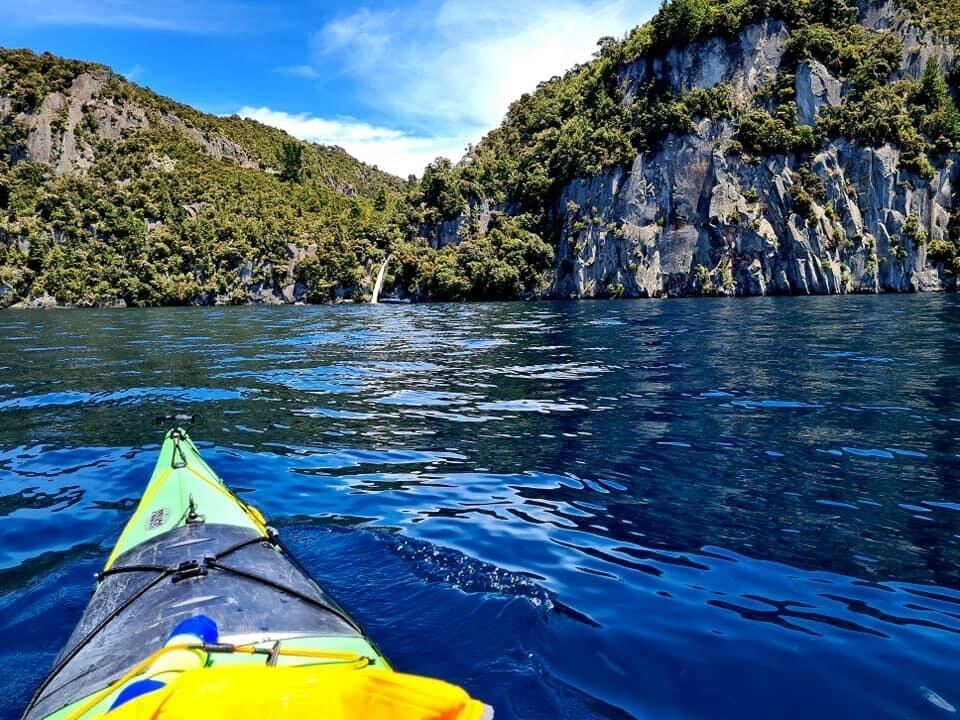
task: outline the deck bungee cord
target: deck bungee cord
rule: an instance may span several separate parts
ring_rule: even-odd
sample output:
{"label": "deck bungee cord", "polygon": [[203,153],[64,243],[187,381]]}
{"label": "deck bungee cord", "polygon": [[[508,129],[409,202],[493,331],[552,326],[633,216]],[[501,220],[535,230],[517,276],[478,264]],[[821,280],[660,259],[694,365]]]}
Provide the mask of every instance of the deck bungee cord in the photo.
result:
{"label": "deck bungee cord", "polygon": [[201,711],[204,718],[300,718],[320,716],[334,720],[358,718],[394,718],[398,720],[477,720],[492,717],[492,710],[452,684],[395,672],[358,623],[296,562],[258,509],[237,497],[204,461],[186,430],[178,426],[166,433],[155,469],[138,505],[97,577],[95,593],[70,639],[28,704],[25,720],[133,720],[192,717]]}

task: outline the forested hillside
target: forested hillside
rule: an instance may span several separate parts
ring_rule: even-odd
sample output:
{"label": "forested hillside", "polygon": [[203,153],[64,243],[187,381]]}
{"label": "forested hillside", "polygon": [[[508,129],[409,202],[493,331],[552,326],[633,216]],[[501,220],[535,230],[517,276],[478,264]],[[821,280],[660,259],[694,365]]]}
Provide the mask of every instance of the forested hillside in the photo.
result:
{"label": "forested hillside", "polygon": [[128,82],[105,67],[19,50],[0,52],[0,293],[3,302],[142,305],[295,300],[321,301],[364,295],[372,264],[383,258],[386,241],[398,231],[392,224],[403,183],[361,163],[340,149],[303,143],[278,130],[245,119],[204,115]]}
{"label": "forested hillside", "polygon": [[671,0],[649,22],[620,38],[601,38],[595,58],[515,101],[503,122],[456,163],[438,158],[417,181],[403,182],[352,159],[342,150],[302,142],[253,121],[205,115],[128,82],[105,67],[22,51],[0,51],[0,304],[184,304],[361,300],[368,297],[380,265],[391,257],[385,291],[416,300],[791,294],[951,290],[960,274],[960,164],[958,0]]}

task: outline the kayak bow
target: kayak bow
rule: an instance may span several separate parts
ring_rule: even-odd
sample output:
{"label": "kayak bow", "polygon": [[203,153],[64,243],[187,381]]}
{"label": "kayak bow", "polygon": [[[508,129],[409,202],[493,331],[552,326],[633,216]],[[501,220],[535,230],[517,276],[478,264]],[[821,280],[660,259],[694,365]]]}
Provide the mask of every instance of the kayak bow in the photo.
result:
{"label": "kayak bow", "polygon": [[219,718],[399,718],[413,720],[479,720],[492,717],[492,711],[451,684],[396,673],[354,620],[295,562],[257,509],[239,499],[204,461],[185,430],[177,428],[166,434],[156,467],[141,500],[98,577],[96,590],[78,625],[25,712],[24,720],[123,720],[190,717]]}

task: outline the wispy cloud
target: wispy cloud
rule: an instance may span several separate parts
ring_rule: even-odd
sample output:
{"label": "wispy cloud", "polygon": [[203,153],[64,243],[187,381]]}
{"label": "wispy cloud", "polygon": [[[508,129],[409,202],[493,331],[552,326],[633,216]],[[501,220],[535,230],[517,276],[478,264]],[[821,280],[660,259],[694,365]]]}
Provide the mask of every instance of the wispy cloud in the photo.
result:
{"label": "wispy cloud", "polygon": [[349,118],[330,119],[312,116],[308,114],[292,114],[263,107],[242,107],[237,114],[283,130],[298,138],[327,145],[340,146],[355,157],[389,172],[404,177],[410,174],[419,174],[427,164],[439,156],[460,157],[471,138],[467,136],[418,136],[395,129],[373,125]]}
{"label": "wispy cloud", "polygon": [[145,68],[139,64],[135,64],[135,65],[121,74],[129,81],[138,81],[144,76]]}
{"label": "wispy cloud", "polygon": [[4,22],[14,26],[41,26],[46,25],[83,26],[188,33],[216,33],[247,30],[258,26],[257,17],[263,18],[263,12],[254,5],[241,2],[231,2],[215,4],[185,0],[164,0],[158,3],[147,3],[134,0],[4,0],[2,11]]}
{"label": "wispy cloud", "polygon": [[607,35],[621,36],[654,13],[659,0],[525,0],[521,9],[514,0],[425,0],[405,10],[372,11],[364,8],[330,22],[312,37],[313,63],[337,61],[358,84],[359,93],[372,105],[403,122],[424,128],[453,128],[483,132],[498,124],[512,101],[535,88],[538,83],[590,58],[600,37]]}
{"label": "wispy cloud", "polygon": [[321,75],[313,66],[306,64],[301,64],[299,65],[294,65],[277,68],[276,71],[282,74],[310,79],[316,79],[321,77]]}

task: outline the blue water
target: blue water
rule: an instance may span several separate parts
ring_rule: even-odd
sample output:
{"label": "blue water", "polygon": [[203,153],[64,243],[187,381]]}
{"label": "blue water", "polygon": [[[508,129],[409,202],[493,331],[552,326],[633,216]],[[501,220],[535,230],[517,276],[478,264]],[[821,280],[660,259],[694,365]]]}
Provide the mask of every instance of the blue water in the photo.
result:
{"label": "blue water", "polygon": [[16,717],[79,618],[98,570],[140,495],[158,450],[154,414],[189,406],[203,417],[194,434],[214,468],[269,516],[295,555],[362,623],[398,669],[452,679],[495,706],[500,718],[950,718],[960,706],[960,301],[952,296],[394,307],[183,309],[0,314],[0,718]]}

